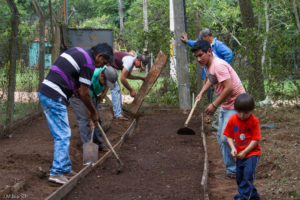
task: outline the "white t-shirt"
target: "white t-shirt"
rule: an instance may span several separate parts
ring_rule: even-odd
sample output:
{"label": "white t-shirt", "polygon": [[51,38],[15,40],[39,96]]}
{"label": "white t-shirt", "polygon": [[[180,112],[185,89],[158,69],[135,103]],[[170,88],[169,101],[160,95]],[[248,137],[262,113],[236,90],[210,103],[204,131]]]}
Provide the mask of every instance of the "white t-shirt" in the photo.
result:
{"label": "white t-shirt", "polygon": [[134,61],[136,58],[137,57],[128,56],[124,56],[122,60],[123,64],[123,66],[128,72],[132,72],[134,65]]}

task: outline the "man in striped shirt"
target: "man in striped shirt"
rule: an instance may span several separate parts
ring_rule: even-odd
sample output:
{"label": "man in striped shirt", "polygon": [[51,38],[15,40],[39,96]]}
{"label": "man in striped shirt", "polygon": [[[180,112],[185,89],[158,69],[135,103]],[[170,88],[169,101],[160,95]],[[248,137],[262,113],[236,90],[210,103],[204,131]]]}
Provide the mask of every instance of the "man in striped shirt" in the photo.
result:
{"label": "man in striped shirt", "polygon": [[111,62],[113,58],[113,49],[106,43],[100,43],[90,49],[85,50],[79,47],[72,48],[61,54],[51,67],[49,72],[39,88],[38,93],[39,99],[48,123],[49,128],[54,140],[54,158],[50,172],[49,181],[61,184],[67,183],[69,177],[70,177],[76,174],[72,170],[72,166],[69,155],[69,148],[71,132],[68,120],[67,107],[69,103],[69,99],[73,94],[79,97],[85,105],[89,111],[92,122],[98,122],[98,117],[96,109],[93,104],[89,90],[94,70]]}

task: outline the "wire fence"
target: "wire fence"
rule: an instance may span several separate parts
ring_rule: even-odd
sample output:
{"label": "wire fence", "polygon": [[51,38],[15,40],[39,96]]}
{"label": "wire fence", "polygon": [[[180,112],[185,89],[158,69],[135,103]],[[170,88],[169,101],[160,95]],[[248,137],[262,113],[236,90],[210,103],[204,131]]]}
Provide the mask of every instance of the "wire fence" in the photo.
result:
{"label": "wire fence", "polygon": [[[10,125],[14,125],[16,121],[21,121],[25,116],[39,111],[37,93],[39,81],[38,80],[39,72],[38,68],[39,50],[39,41],[37,38],[38,28],[33,28],[37,26],[31,26],[29,30],[26,24],[20,23],[19,28],[16,62],[16,70],[15,74],[10,75],[9,70],[11,66],[9,57],[11,48],[10,43],[11,37],[10,20],[8,16],[0,16],[4,20],[1,20],[0,27],[4,27],[0,31],[0,111],[0,135],[3,135],[8,129]],[[14,97],[11,103],[13,110],[13,116],[11,120],[8,117],[10,110],[8,99],[9,95],[9,88],[14,87]],[[46,46],[46,53],[45,58],[47,67],[51,62],[51,54],[49,57],[49,51]],[[10,83],[11,78],[15,79],[15,82]]]}

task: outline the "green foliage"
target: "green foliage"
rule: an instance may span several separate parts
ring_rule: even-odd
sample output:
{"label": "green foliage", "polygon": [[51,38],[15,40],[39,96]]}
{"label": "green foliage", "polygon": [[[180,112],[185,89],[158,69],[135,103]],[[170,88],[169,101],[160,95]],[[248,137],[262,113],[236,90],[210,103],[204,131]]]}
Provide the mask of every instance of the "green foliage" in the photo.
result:
{"label": "green foliage", "polygon": [[[14,120],[16,120],[21,119],[21,118],[26,116],[27,115],[38,111],[38,102],[15,102],[14,111]],[[5,112],[2,112],[0,114],[0,124],[5,124]],[[0,102],[0,109],[3,111],[5,110],[7,106],[7,102]]]}
{"label": "green foliage", "polygon": [[145,102],[157,104],[162,104],[176,106],[179,104],[178,88],[177,83],[176,83],[170,78],[159,78],[157,82],[156,82],[145,100]]}
{"label": "green foliage", "polygon": [[93,28],[98,29],[96,28],[108,29],[112,29],[113,27],[111,23],[110,25],[109,18],[108,16],[100,16],[102,17],[97,17],[86,20],[81,22],[79,26],[77,27],[80,28]]}
{"label": "green foliage", "polygon": [[[263,67],[263,78],[255,77],[256,81],[264,79],[266,93],[275,98],[296,98],[299,94],[300,38],[291,1],[279,0],[268,1],[269,5],[268,14],[270,22],[270,31],[266,33],[265,5],[267,1],[261,0],[252,0],[254,14],[257,21],[257,28],[250,31],[242,27],[240,8],[238,0],[186,0],[187,32],[190,39],[196,39],[195,28],[195,13],[199,15],[202,28],[211,28],[215,37],[222,41],[234,51],[235,57],[233,65],[248,90],[249,79],[248,75],[251,71],[251,67],[245,61],[246,55],[249,63],[261,59],[264,38],[268,37],[267,48],[265,54],[265,63]],[[148,0],[148,14],[149,32],[144,33],[143,10],[143,0],[123,0],[123,8],[125,35],[125,46],[128,51],[133,50],[142,53],[147,39],[148,45],[148,52],[152,52],[155,57],[160,50],[169,53],[169,41],[172,36],[169,30],[169,1],[153,0]],[[119,42],[119,16],[117,0],[68,0],[69,26],[77,28],[106,28],[113,29],[115,42]],[[17,90],[34,91],[37,87],[37,70],[27,70],[28,49],[31,42],[38,34],[38,17],[31,2],[26,0],[15,0],[20,14],[18,42],[18,70],[16,84]],[[1,88],[7,87],[7,70],[9,42],[11,33],[10,21],[11,17],[11,12],[5,0],[0,0],[1,5],[0,10],[1,15],[0,28],[0,80]],[[158,80],[146,101],[162,101],[178,103],[177,86],[170,80],[164,78]],[[198,93],[196,86],[196,66],[194,56],[188,51],[189,57],[191,93]],[[49,20],[48,1],[38,0],[46,16],[46,26],[49,31]],[[52,6],[56,15],[62,12],[63,0],[52,0]],[[142,85],[140,81],[129,81],[136,90]],[[257,41],[259,45],[257,49],[254,45]],[[123,93],[128,94],[127,90],[123,88]],[[241,47],[236,40],[240,41]]]}
{"label": "green foliage", "polygon": [[148,40],[148,51],[153,53],[155,56],[161,49],[164,53],[169,51],[169,42],[171,38],[171,34],[169,31],[169,15],[168,6],[169,6],[167,1],[153,0],[148,0],[148,18],[149,32],[147,33],[144,32],[143,14],[143,10],[142,1],[135,1],[128,12],[128,20],[124,23],[125,31],[125,38],[128,50],[138,50],[140,53],[145,46],[145,41]]}

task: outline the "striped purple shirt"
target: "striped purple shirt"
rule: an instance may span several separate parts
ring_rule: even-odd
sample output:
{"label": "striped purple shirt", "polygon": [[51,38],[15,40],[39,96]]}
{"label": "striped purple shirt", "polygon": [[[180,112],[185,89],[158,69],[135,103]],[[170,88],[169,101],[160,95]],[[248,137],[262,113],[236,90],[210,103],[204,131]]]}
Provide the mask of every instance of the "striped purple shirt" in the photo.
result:
{"label": "striped purple shirt", "polygon": [[95,55],[91,49],[85,50],[79,47],[69,49],[61,54],[51,67],[49,72],[47,76],[42,83],[38,91],[51,98],[57,101],[62,97],[64,105],[68,105],[68,100],[72,95],[76,93],[81,83],[89,86],[91,85],[91,81],[95,67]]}

